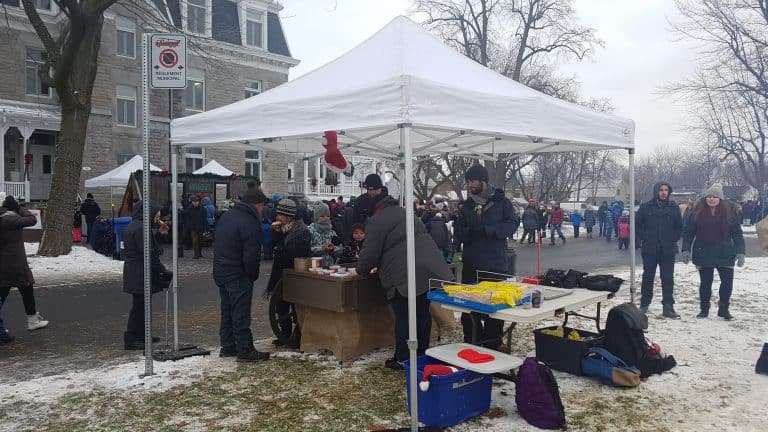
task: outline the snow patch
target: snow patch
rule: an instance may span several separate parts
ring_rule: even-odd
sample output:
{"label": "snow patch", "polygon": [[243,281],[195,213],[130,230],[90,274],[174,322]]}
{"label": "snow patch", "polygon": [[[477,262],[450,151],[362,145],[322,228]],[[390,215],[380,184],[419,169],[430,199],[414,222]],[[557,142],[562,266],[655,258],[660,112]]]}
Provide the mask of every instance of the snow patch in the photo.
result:
{"label": "snow patch", "polygon": [[122,274],[123,262],[102,255],[86,247],[74,245],[69,254],[56,257],[48,257],[36,256],[40,243],[25,243],[25,248],[29,265],[38,285],[53,282],[76,281],[90,280],[96,278],[112,277]]}

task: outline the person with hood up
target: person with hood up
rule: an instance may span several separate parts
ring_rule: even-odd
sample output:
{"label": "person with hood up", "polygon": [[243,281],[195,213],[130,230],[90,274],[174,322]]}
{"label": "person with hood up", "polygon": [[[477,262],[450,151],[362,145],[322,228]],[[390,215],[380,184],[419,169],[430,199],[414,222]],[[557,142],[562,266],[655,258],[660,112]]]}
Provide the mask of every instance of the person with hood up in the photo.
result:
{"label": "person with hood up", "polygon": [[91,245],[93,241],[91,237],[93,225],[97,217],[101,214],[101,210],[98,204],[94,200],[92,193],[87,193],[85,201],[81,204],[80,209],[80,213],[85,217],[87,226],[87,243]]}
{"label": "person with hood up", "polygon": [[593,229],[596,223],[597,219],[597,213],[594,206],[589,205],[585,211],[584,216],[584,220],[587,233],[587,238],[593,238]]}
{"label": "person with hood up", "polygon": [[23,228],[37,224],[37,218],[24,207],[20,205],[12,195],[8,195],[4,199],[0,208],[0,309],[5,302],[12,287],[16,287],[21,295],[27,319],[27,329],[31,331],[45,327],[50,323],[37,312],[33,287],[35,282],[34,278],[28,263],[23,238]]}
{"label": "person with hood up", "polygon": [[[463,244],[463,256],[462,283],[469,284],[478,282],[477,270],[499,273],[507,273],[507,241],[519,224],[510,200],[506,198],[502,189],[495,188],[490,185],[488,171],[482,165],[472,165],[465,174],[468,191],[468,196],[455,223],[454,234],[458,242]],[[487,314],[471,313],[464,313],[461,318],[465,342],[481,344],[489,348],[504,351],[508,348],[502,343],[503,321],[491,318]]]}
{"label": "person with hood up", "polygon": [[341,255],[343,248],[340,243],[337,234],[332,227],[331,217],[329,207],[325,204],[319,201],[314,207],[314,221],[308,228],[312,238],[311,245],[312,256],[323,257],[323,266],[327,267],[334,264]]}
{"label": "person with hood up", "polygon": [[523,243],[528,238],[527,244],[531,244],[534,243],[539,224],[539,214],[534,200],[529,200],[529,204],[525,209],[523,213],[522,220],[524,231],[519,243]]}
{"label": "person with hood up", "polygon": [[194,258],[203,258],[202,253],[203,233],[208,231],[208,223],[206,209],[200,205],[200,199],[198,195],[191,195],[191,205],[189,205],[185,211],[185,224],[191,235],[192,246],[194,253]]}
{"label": "person with hood up", "polygon": [[580,234],[580,228],[582,220],[582,216],[580,212],[578,210],[574,210],[570,217],[570,220],[572,224],[574,233],[574,238],[579,238]]}
{"label": "person with hood up", "polygon": [[[273,260],[270,278],[263,296],[268,297],[272,295],[282,279],[283,270],[293,268],[295,258],[306,258],[312,256],[311,247],[312,237],[303,220],[297,217],[297,203],[291,199],[281,199],[276,208],[276,220],[271,227],[273,234]],[[283,338],[292,340],[289,348],[298,348],[298,334],[293,332],[293,322],[290,327],[283,328]],[[291,303],[280,301],[276,311],[282,315],[288,315],[292,306]]]}
{"label": "person with hood up", "polygon": [[[396,370],[402,370],[404,361],[409,358],[408,339],[408,295],[406,211],[397,200],[387,195],[379,195],[366,226],[366,239],[356,266],[357,274],[368,275],[374,268],[378,268],[378,277],[389,301],[395,317],[395,351],[393,357],[385,361],[385,367]],[[430,278],[445,280],[453,280],[453,275],[434,242],[419,219],[415,217],[414,224],[416,263],[416,311],[417,355],[424,355],[429,345],[432,322],[427,294]]]}
{"label": "person with hood up", "polygon": [[745,265],[745,244],[741,226],[741,218],[737,216],[731,204],[725,200],[721,185],[714,185],[707,190],[697,204],[690,221],[686,226],[683,234],[682,253],[683,262],[687,264],[690,260],[697,267],[700,277],[700,312],[696,318],[707,318],[711,303],[713,276],[716,268],[720,278],[718,310],[717,316],[729,321],[734,319],[729,310],[730,300],[733,288],[734,270],[734,262],[739,268]]}
{"label": "person with hood up", "polygon": [[564,220],[564,210],[560,207],[559,203],[553,203],[553,207],[550,212],[548,223],[550,227],[550,245],[555,245],[555,232],[559,236],[564,245],[566,243],[566,239],[562,231],[562,224]]}
{"label": "person with hood up", "polygon": [[677,252],[677,243],[682,235],[682,219],[678,206],[670,197],[673,191],[669,183],[665,182],[660,182],[654,185],[652,199],[640,205],[637,215],[636,228],[636,247],[642,248],[643,272],[641,290],[640,310],[646,314],[653,297],[654,280],[657,266],[660,271],[662,286],[662,294],[663,316],[670,318],[680,318],[679,314],[674,310],[674,272],[675,256]]}
{"label": "person with hood up", "polygon": [[207,226],[208,224],[207,230],[210,232],[214,231],[215,227],[216,217],[216,209],[212,202],[211,198],[207,196],[202,198],[202,206],[205,210],[206,218]]}
{"label": "person with hood up", "polygon": [[[124,349],[129,350],[141,350],[145,348],[144,316],[144,237],[143,202],[138,200],[132,207],[132,221],[122,230],[122,238],[124,246],[123,291],[132,296],[132,306],[129,312],[127,326],[124,335]],[[150,236],[151,244],[151,293],[154,294],[167,288],[172,278],[172,272],[168,271],[159,259],[162,252],[156,241],[154,233]],[[159,207],[151,204],[150,211],[153,226],[159,223],[160,213]],[[152,342],[157,342],[160,338],[152,337]]]}
{"label": "person with hood up", "polygon": [[254,349],[252,332],[250,328],[253,291],[253,284],[259,277],[262,237],[261,221],[262,217],[261,213],[268,199],[261,190],[254,188],[246,191],[238,204],[221,217],[221,222],[214,240],[213,279],[219,289],[221,318],[220,323],[220,357],[229,357],[236,356],[238,362],[255,362],[269,359],[269,354]]}

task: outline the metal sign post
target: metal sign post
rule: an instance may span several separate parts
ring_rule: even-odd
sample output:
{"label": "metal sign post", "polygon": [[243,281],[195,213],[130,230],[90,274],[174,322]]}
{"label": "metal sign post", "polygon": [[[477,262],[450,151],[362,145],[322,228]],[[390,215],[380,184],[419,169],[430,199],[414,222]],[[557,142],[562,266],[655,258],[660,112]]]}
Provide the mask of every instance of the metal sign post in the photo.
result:
{"label": "metal sign post", "polygon": [[149,35],[145,33],[142,43],[142,112],[143,116],[142,120],[143,164],[142,187],[143,207],[143,245],[144,295],[145,347],[145,371],[143,376],[153,375],[151,320],[151,239],[152,216],[150,212],[150,174],[149,141],[150,130],[149,125],[149,94],[148,71],[148,45]]}
{"label": "metal sign post", "polygon": [[[148,92],[148,81],[153,89],[185,89],[187,85],[186,68],[187,52],[185,35],[171,34],[151,34],[144,38],[146,44],[149,40],[149,46],[145,53],[149,55],[149,59],[144,61],[145,74],[145,92]],[[172,148],[170,154],[170,161],[172,174],[171,187],[172,208],[173,268],[172,292],[173,328],[173,343],[153,352],[152,357],[157,361],[176,360],[186,357],[211,354],[210,352],[193,345],[179,343],[178,298],[178,241],[177,158],[178,148]],[[145,100],[145,136],[149,136],[148,121],[148,93]],[[148,162],[148,139],[145,139],[145,173],[149,173]],[[149,175],[144,175],[146,191],[148,189],[148,181]],[[166,323],[168,314],[168,296],[166,296]],[[172,102],[172,95],[169,91],[169,107]],[[146,207],[149,200],[145,199]],[[148,191],[144,196],[149,197]],[[172,117],[171,110],[168,117]],[[149,321],[147,317],[147,329]]]}

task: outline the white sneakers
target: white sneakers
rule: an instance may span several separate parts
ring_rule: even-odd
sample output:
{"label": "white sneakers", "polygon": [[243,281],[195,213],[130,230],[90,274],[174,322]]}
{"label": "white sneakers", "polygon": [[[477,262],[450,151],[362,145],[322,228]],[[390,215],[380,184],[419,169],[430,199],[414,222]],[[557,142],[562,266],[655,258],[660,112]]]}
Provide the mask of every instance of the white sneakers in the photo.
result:
{"label": "white sneakers", "polygon": [[27,329],[31,331],[32,330],[40,329],[48,326],[49,322],[45,320],[39,313],[35,313],[37,314],[27,316]]}

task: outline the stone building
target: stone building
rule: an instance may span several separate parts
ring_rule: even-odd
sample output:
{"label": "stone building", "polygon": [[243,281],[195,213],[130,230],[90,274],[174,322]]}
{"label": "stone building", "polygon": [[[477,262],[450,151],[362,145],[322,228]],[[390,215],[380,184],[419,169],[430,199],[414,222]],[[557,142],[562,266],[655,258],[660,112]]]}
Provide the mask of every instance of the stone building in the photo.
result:
{"label": "stone building", "polygon": [[[101,40],[98,73],[93,93],[92,109],[85,146],[81,183],[116,167],[142,151],[141,60],[141,40],[144,32],[182,32],[188,35],[187,88],[183,90],[151,90],[150,95],[151,163],[169,170],[169,119],[213,109],[266,91],[287,81],[289,69],[299,63],[291,55],[278,14],[282,7],[278,2],[270,0],[178,0],[139,2],[121,0],[106,12]],[[0,32],[0,59],[4,73],[0,85],[0,130],[4,137],[0,160],[0,186],[9,192],[35,201],[48,199],[60,116],[55,90],[41,85],[38,72],[45,59],[45,53],[18,0],[0,0],[6,7],[10,28]],[[191,172],[213,159],[238,174],[259,177],[266,191],[288,191],[288,158],[283,154],[255,151],[188,148],[179,160],[180,172]],[[35,0],[43,20],[55,36],[66,19],[52,0]],[[98,202],[108,205],[111,191],[93,189]]]}

